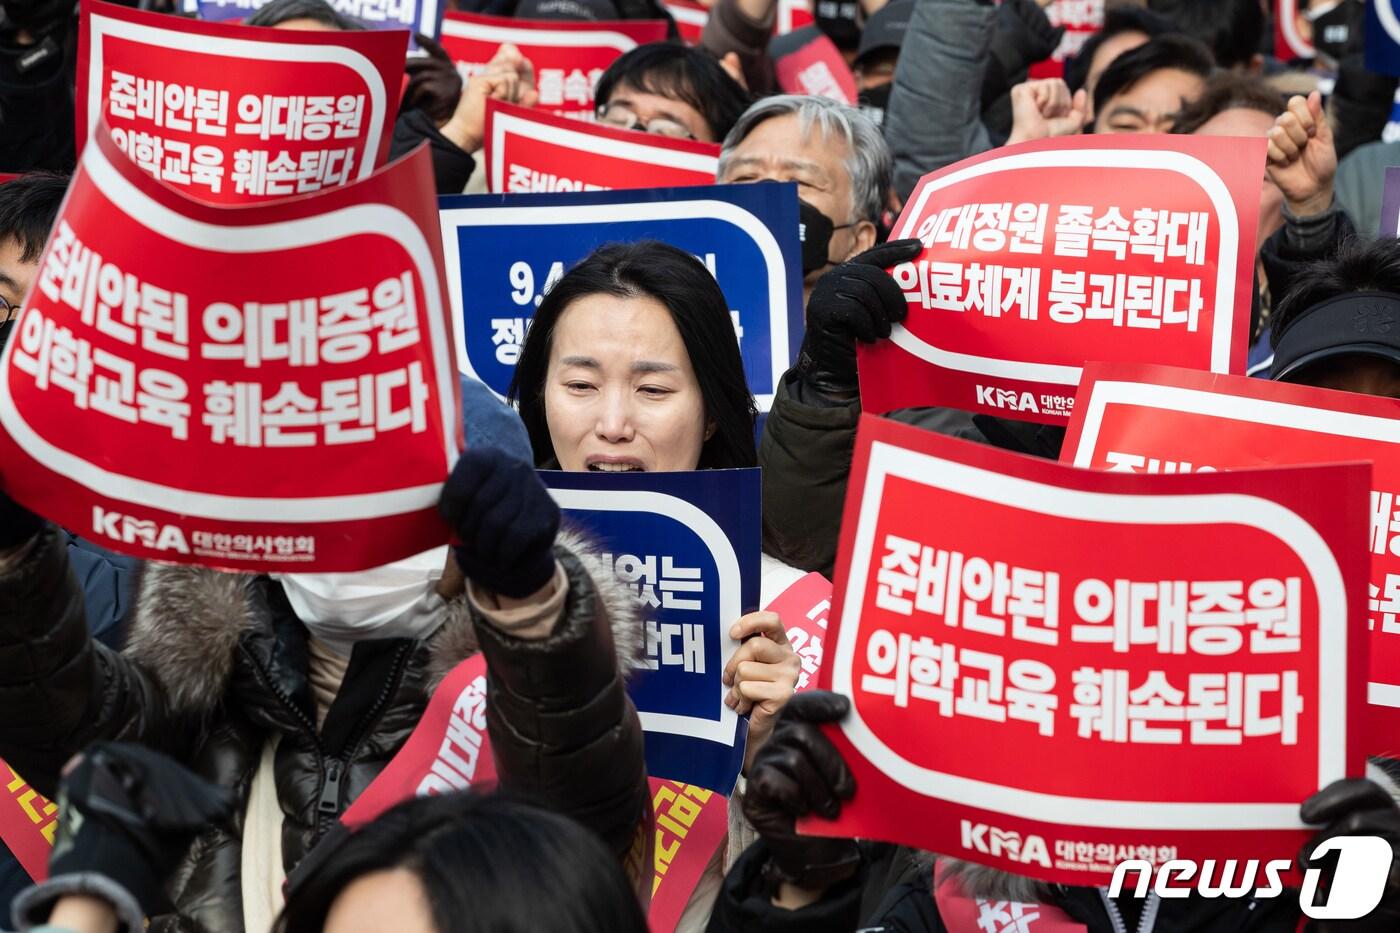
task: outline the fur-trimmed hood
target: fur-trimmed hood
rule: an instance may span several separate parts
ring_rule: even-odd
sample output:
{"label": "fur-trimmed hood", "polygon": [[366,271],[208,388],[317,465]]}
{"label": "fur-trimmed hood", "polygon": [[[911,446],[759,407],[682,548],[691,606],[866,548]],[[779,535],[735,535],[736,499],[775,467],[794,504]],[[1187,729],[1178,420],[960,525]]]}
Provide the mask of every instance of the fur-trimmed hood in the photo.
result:
{"label": "fur-trimmed hood", "polygon": [[[202,717],[211,713],[226,693],[234,669],[240,637],[274,625],[265,588],[272,584],[266,577],[213,570],[196,566],[149,562],[143,566],[136,585],[135,609],[124,652],[149,672],[163,688],[172,712]],[[643,639],[638,601],[626,586],[617,581],[596,547],[582,534],[567,528],[559,532],[554,546],[576,558],[589,575],[608,615],[620,670],[630,672],[642,648]],[[428,689],[434,689],[454,666],[478,651],[469,602],[464,592],[449,600],[446,620],[428,640],[430,649]]]}

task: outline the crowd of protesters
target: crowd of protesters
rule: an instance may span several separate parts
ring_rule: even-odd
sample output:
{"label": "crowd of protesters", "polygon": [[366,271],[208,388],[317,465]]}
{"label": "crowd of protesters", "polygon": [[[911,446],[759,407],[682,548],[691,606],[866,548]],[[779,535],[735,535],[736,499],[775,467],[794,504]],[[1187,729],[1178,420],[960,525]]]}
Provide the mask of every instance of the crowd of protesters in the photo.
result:
{"label": "crowd of protesters", "polygon": [[[1400,143],[1383,141],[1397,81],[1364,69],[1357,0],[1297,2],[1299,30],[1343,7],[1351,36],[1307,61],[1274,61],[1270,12],[1260,0],[1109,0],[1104,24],[1054,78],[1029,78],[1063,37],[1038,0],[819,0],[813,27],[838,47],[860,91],[860,107],[779,92],[773,44],[776,0],[713,0],[699,44],[648,43],[618,57],[596,83],[596,120],[616,128],[721,144],[717,182],[796,181],[802,211],[805,333],[796,365],[782,377],[761,435],[727,301],[713,275],[689,253],[656,241],[602,247],[565,274],[538,305],[505,405],[475,380],[462,379],[466,449],[442,487],[440,511],[455,544],[362,573],[256,576],[125,558],[105,551],[0,495],[0,758],[63,809],[47,882],[33,886],[12,857],[0,862],[0,893],[21,929],[250,931],[643,931],[638,843],[654,831],[641,724],[626,688],[642,636],[637,606],[590,541],[568,529],[536,470],[643,472],[763,468],[762,606],[810,570],[832,576],[861,405],[856,347],[888,339],[909,306],[887,269],[920,253],[920,241],[889,239],[893,220],[921,176],[1003,145],[1083,134],[1171,133],[1265,138],[1250,336],[1251,376],[1400,399],[1400,330],[1356,336],[1334,300],[1359,290],[1400,297],[1400,244],[1376,237],[1385,167],[1400,164]],[[1163,933],[1300,930],[1297,900],[1109,897],[1102,888],[1055,885],[886,843],[799,835],[801,816],[835,816],[856,790],[851,770],[820,727],[848,715],[848,698],[822,691],[793,695],[802,666],[777,613],[760,611],[732,620],[727,705],[749,718],[748,743],[726,839],[676,929],[724,931],[957,931],[934,900],[933,874],[960,876],[969,896],[1056,908],[1085,931]],[[28,291],[73,170],[77,14],[66,0],[0,0],[0,170],[20,175],[0,186],[0,305],[5,339]],[[399,752],[447,671],[478,652],[490,671],[487,722],[500,791],[408,800],[351,834],[333,832],[337,819]],[[465,81],[437,42],[420,35],[421,55],[410,58],[390,156],[428,144],[439,195],[481,190],[487,100],[536,105],[533,65],[511,44]],[[1297,803],[1319,836],[1372,834],[1400,845],[1400,767],[1377,759],[1367,777],[1340,781]],[[895,421],[1037,457],[1058,458],[1063,429],[928,406],[889,413]],[[657,0],[454,0],[467,12],[559,20],[671,19]],[[248,24],[323,31],[361,28],[322,0],[271,0]],[[1400,931],[1400,865],[1368,918],[1314,923],[1319,933]]]}

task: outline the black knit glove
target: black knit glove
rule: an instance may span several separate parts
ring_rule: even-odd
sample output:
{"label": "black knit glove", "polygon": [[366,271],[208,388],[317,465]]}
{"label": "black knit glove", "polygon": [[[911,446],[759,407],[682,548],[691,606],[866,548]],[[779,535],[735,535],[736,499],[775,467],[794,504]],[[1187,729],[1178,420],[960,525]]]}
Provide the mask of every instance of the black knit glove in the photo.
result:
{"label": "black knit glove", "polygon": [[798,369],[804,381],[819,391],[831,394],[857,391],[856,340],[870,343],[890,336],[893,324],[903,321],[907,314],[907,303],[901,288],[885,270],[899,263],[914,259],[922,252],[923,244],[917,238],[892,241],[872,248],[830,270],[817,281],[807,305],[806,330],[799,357]]}
{"label": "black knit glove", "polygon": [[[1380,904],[1366,917],[1354,920],[1314,920],[1306,928],[1313,933],[1392,933],[1400,929],[1400,862],[1393,854],[1400,854],[1400,808],[1386,790],[1376,783],[1366,779],[1346,779],[1336,781],[1316,793],[1302,804],[1300,816],[1305,823],[1326,824],[1304,848],[1299,859],[1301,869],[1309,868],[1308,855],[1322,842],[1336,836],[1379,836],[1389,843],[1393,853],[1389,876]],[[1320,890],[1330,886],[1332,869],[1337,864],[1332,861],[1332,867],[1325,869]]]}
{"label": "black knit glove", "polygon": [[114,880],[134,897],[148,917],[171,909],[162,886],[188,850],[194,836],[227,819],[233,808],[233,791],[203,780],[167,756],[134,744],[98,743],[84,752],[64,777],[59,797],[60,812],[59,831],[49,865],[51,877],[82,873],[100,874]]}
{"label": "black knit glove", "polygon": [[842,802],[850,799],[855,791],[854,777],[839,753],[817,724],[838,721],[850,711],[847,697],[825,691],[811,691],[793,696],[780,715],[772,736],[758,753],[749,773],[742,811],[769,848],[770,860],[764,871],[774,880],[785,881],[807,888],[825,887],[851,877],[860,867],[859,847],[852,839],[799,836],[794,826],[797,819],[810,813],[833,819],[839,814]]}
{"label": "black knit glove", "polygon": [[438,510],[457,535],[460,544],[454,548],[458,564],[466,576],[492,592],[512,598],[523,598],[546,586],[555,574],[554,540],[560,524],[560,509],[531,466],[495,448],[469,448],[457,462],[443,490]]}
{"label": "black knit glove", "polygon": [[17,547],[30,539],[44,527],[44,520],[17,503],[0,489],[0,551]]}

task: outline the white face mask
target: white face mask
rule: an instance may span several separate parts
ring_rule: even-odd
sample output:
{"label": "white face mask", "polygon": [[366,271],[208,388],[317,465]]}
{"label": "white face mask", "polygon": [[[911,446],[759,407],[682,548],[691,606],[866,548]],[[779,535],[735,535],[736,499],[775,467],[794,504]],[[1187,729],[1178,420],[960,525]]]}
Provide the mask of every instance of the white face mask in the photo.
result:
{"label": "white face mask", "polygon": [[397,562],[354,573],[292,574],[275,574],[298,617],[315,636],[332,644],[391,638],[426,638],[434,632],[446,618],[447,604],[436,591],[447,557],[448,547],[443,546]]}

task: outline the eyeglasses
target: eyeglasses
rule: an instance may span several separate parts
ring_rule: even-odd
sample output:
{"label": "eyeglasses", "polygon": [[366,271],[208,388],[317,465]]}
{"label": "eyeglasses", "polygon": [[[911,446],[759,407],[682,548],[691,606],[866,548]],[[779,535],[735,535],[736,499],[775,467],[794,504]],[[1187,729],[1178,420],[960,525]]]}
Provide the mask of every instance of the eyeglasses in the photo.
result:
{"label": "eyeglasses", "polygon": [[695,135],[682,124],[667,117],[657,117],[644,123],[634,111],[620,104],[611,104],[599,109],[597,116],[599,121],[608,125],[623,129],[652,133],[670,138],[695,140]]}
{"label": "eyeglasses", "polygon": [[22,309],[19,304],[12,304],[0,294],[0,322],[7,322],[18,315]]}

